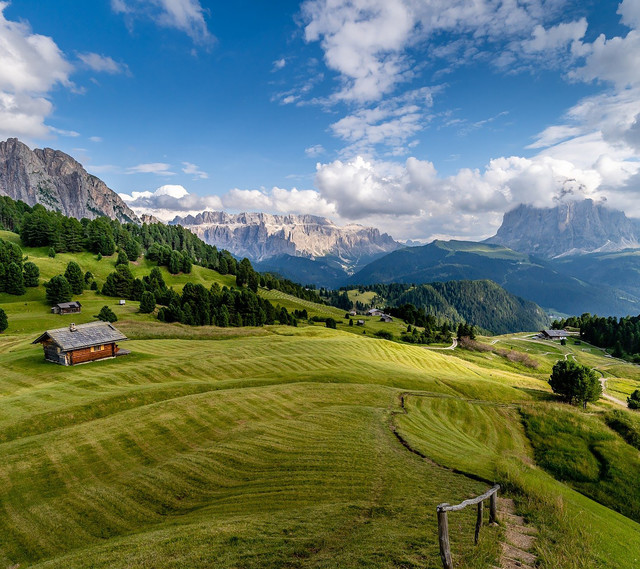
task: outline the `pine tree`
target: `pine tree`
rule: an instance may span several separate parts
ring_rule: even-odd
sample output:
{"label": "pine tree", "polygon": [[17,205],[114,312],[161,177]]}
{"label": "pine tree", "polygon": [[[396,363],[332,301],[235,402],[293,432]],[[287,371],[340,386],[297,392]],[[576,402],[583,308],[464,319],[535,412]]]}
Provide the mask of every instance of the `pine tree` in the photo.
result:
{"label": "pine tree", "polygon": [[178,274],[182,267],[182,260],[181,256],[179,252],[174,250],[171,253],[169,260],[168,269],[171,274]]}
{"label": "pine tree", "polygon": [[22,268],[18,263],[12,262],[6,267],[5,278],[5,291],[10,294],[19,296],[25,294],[26,290]]}
{"label": "pine tree", "polygon": [[54,305],[59,303],[71,301],[72,293],[71,288],[66,278],[60,274],[51,278],[51,280],[44,284],[46,291],[46,299],[49,304]]}
{"label": "pine tree", "polygon": [[155,298],[152,292],[146,291],[142,294],[140,305],[140,313],[152,313],[155,309],[156,303]]}
{"label": "pine tree", "polygon": [[64,275],[71,288],[73,294],[76,295],[82,294],[84,287],[84,276],[80,267],[76,262],[70,261],[67,266]]}
{"label": "pine tree", "polygon": [[26,287],[37,287],[39,284],[39,280],[40,272],[38,267],[35,263],[31,262],[26,262],[23,267],[24,275],[24,283]]}
{"label": "pine tree", "polygon": [[123,248],[121,248],[118,252],[118,254],[117,259],[115,264],[116,266],[121,265],[128,265],[129,261],[129,256],[128,258],[127,254]]}

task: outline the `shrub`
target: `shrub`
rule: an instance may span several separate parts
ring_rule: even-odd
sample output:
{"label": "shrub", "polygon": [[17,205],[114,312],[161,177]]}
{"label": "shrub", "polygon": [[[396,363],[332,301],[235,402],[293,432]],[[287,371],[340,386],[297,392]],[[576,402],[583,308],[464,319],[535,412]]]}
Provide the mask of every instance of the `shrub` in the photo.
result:
{"label": "shrub", "polygon": [[386,330],[380,330],[374,333],[376,337],[388,340],[393,340],[394,337],[392,333]]}
{"label": "shrub", "polygon": [[94,316],[98,319],[107,322],[116,322],[118,319],[114,312],[107,306],[103,306],[98,315]]}
{"label": "shrub", "polygon": [[0,308],[0,333],[4,332],[7,329],[8,325],[8,319],[6,314],[4,310]]}
{"label": "shrub", "polygon": [[627,403],[629,408],[635,410],[640,409],[640,390],[635,390],[627,399]]}

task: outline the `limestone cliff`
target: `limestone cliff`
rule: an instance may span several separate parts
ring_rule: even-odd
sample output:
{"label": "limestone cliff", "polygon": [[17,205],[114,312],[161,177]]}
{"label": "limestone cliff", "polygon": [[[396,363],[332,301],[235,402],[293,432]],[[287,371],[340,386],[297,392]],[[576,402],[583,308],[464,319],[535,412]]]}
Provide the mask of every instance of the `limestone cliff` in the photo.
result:
{"label": "limestone cliff", "polygon": [[170,223],[185,226],[208,243],[227,250],[240,257],[246,256],[253,261],[262,261],[269,258],[284,255],[317,258],[334,257],[346,271],[355,267],[396,249],[402,246],[386,234],[382,234],[376,229],[353,224],[342,227],[336,225],[326,218],[309,215],[274,215],[262,213],[250,213],[230,214],[223,212],[206,212],[194,216],[177,217]]}
{"label": "limestone cliff", "polygon": [[485,242],[503,245],[517,251],[545,258],[552,258],[598,252],[611,252],[640,247],[640,220],[628,219],[622,211],[613,210],[589,200],[560,204],[553,208],[538,208],[528,205],[520,205],[504,215],[503,222],[496,235]]}
{"label": "limestone cliff", "polygon": [[6,195],[16,200],[21,200],[31,205],[39,203],[47,208],[78,219],[85,217],[92,219],[99,216],[105,216],[125,222],[139,222],[138,217],[121,199],[117,194],[98,178],[88,173],[75,159],[63,152],[49,148],[32,150],[17,139],[12,138],[0,143],[0,195]]}

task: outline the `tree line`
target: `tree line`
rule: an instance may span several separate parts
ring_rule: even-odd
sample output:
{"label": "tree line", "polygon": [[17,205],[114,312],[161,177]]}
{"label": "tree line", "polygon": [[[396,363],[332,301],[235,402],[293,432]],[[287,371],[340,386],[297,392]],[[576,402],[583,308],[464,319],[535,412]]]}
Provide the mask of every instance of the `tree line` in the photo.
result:
{"label": "tree line", "polygon": [[0,293],[4,292],[13,295],[24,295],[27,287],[37,287],[39,283],[39,268],[34,263],[24,259],[22,250],[17,244],[0,239]]}

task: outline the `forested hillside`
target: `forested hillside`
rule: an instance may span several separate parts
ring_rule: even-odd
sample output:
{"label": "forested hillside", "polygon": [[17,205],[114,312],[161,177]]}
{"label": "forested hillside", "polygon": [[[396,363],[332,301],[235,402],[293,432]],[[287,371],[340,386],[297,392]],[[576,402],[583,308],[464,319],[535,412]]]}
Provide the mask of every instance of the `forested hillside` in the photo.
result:
{"label": "forested hillside", "polygon": [[412,305],[422,310],[427,314],[457,323],[467,322],[480,328],[498,334],[542,329],[548,325],[548,318],[542,309],[534,303],[523,299],[509,293],[492,281],[480,280],[476,281],[460,281],[438,282],[416,286],[403,284],[378,284],[358,287],[359,291],[374,291],[381,302],[392,307],[400,307],[404,305]]}

